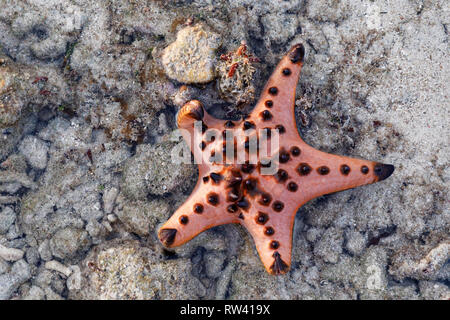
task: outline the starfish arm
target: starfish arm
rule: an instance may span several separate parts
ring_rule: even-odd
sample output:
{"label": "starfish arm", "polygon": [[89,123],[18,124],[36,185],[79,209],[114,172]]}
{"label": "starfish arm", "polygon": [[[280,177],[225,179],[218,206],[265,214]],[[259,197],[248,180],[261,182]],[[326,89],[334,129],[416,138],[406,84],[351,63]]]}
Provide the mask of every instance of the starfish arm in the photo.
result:
{"label": "starfish arm", "polygon": [[254,209],[249,215],[245,214],[245,219],[241,223],[248,230],[252,237],[261,260],[268,273],[276,275],[283,274],[289,270],[291,263],[292,235],[292,231],[294,223],[295,214],[298,209],[288,206],[282,213],[272,212],[269,210],[261,208],[261,210]]}
{"label": "starfish arm", "polygon": [[292,159],[293,163],[286,168],[290,175],[298,186],[299,191],[301,191],[302,204],[319,196],[360,186],[377,182],[385,179],[391,175],[394,170],[394,166],[366,160],[341,156],[322,152],[307,145],[303,144],[301,148],[301,155]]}
{"label": "starfish arm", "polygon": [[222,140],[222,132],[217,129],[225,128],[228,121],[217,119],[207,113],[200,101],[196,100],[191,100],[184,105],[178,112],[176,116],[177,127],[181,130],[181,134],[188,145],[195,158],[197,164],[199,164],[199,168],[201,175],[209,169],[212,160],[209,160],[215,152],[217,156],[221,156],[222,152],[222,146],[218,149],[219,144]]}
{"label": "starfish arm", "polygon": [[223,195],[219,186],[213,185],[212,180],[205,184],[201,178],[192,193],[184,203],[158,231],[158,236],[161,242],[167,247],[173,247],[181,245],[190,240],[202,232],[210,228],[220,225],[232,223],[237,223],[237,217],[226,212],[227,205]]}
{"label": "starfish arm", "polygon": [[258,123],[258,127],[266,127],[273,128],[283,126],[289,132],[295,133],[295,136],[298,136],[294,113],[295,109],[295,94],[298,81],[302,67],[305,50],[302,44],[295,44],[282,59],[279,63],[266,84],[262,92],[260,99],[252,112],[252,120]]}

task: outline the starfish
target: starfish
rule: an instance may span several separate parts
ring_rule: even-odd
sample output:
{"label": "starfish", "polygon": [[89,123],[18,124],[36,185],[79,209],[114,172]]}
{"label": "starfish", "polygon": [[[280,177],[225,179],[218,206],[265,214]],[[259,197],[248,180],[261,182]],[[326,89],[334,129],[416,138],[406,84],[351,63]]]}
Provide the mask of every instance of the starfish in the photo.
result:
{"label": "starfish", "polygon": [[[184,203],[158,231],[159,240],[168,248],[181,245],[207,229],[224,224],[235,223],[243,225],[250,233],[265,269],[271,274],[284,274],[289,270],[291,263],[292,235],[296,212],[303,204],[319,196],[384,180],[394,172],[393,165],[330,154],[318,150],[306,144],[299,135],[294,114],[296,88],[304,58],[305,50],[303,44],[295,44],[279,63],[264,88],[258,102],[250,115],[239,121],[220,120],[207,113],[201,103],[196,100],[189,101],[178,112],[176,118],[178,128],[183,129],[182,134],[199,166],[199,179],[192,193]],[[259,141],[256,148],[252,148],[252,136],[256,136]],[[264,168],[276,168],[271,174],[263,174]],[[269,151],[264,155],[260,146],[266,146]],[[190,138],[196,134],[201,138],[200,142]],[[271,143],[276,137],[278,143],[274,148]],[[247,157],[238,161],[241,154]],[[219,132],[218,137],[212,131]]]}

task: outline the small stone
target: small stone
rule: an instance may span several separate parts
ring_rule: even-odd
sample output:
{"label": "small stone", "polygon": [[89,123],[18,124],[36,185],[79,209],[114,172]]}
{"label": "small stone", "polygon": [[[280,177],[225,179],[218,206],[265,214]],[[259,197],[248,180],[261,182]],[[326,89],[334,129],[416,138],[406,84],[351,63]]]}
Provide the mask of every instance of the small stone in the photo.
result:
{"label": "small stone", "polygon": [[22,259],[13,264],[10,272],[5,274],[0,275],[0,300],[5,300],[9,299],[14,292],[18,289],[20,285],[26,281],[31,278],[31,273],[29,265]]}
{"label": "small stone", "polygon": [[68,277],[72,274],[72,270],[59,262],[55,260],[53,260],[45,263],[45,268],[49,270],[52,270],[57,271],[64,275],[64,276]]}
{"label": "small stone", "polygon": [[117,221],[117,216],[114,214],[111,214],[107,215],[107,218],[110,223],[113,223]]}
{"label": "small stone", "polygon": [[225,254],[221,252],[209,252],[205,254],[204,258],[205,266],[205,270],[206,274],[208,277],[213,279],[219,277],[224,267],[224,262],[226,258]]}
{"label": "small stone", "polygon": [[9,248],[4,246],[0,244],[0,257],[7,261],[16,261],[22,259],[23,255],[24,257],[24,253],[22,250],[13,248]]}
{"label": "small stone", "polygon": [[33,43],[30,48],[33,55],[42,60],[55,59],[59,57],[63,56],[67,48],[67,44],[64,38],[58,37],[51,37],[41,41]]}
{"label": "small stone", "polygon": [[21,284],[17,290],[16,291],[15,297],[11,299],[17,300],[16,299],[18,300],[18,297],[23,297],[28,294],[28,293],[31,288],[31,284],[28,282],[24,282],[26,283]]}
{"label": "small stone", "polygon": [[7,273],[10,269],[10,264],[2,258],[0,258],[0,274],[2,274]]}
{"label": "small stone", "polygon": [[84,252],[90,247],[91,241],[86,231],[82,229],[74,228],[69,227],[58,231],[53,237],[50,241],[50,246],[53,256],[63,259],[69,259],[73,258],[78,254]]}
{"label": "small stone", "polygon": [[130,231],[141,236],[148,236],[150,229],[153,229],[157,224],[165,219],[170,213],[169,206],[166,201],[160,199],[156,199],[151,201],[124,201],[121,210],[117,210],[116,213],[118,217],[127,227]]}
{"label": "small stone", "polygon": [[316,242],[317,240],[323,232],[323,230],[313,227],[311,228],[309,228],[306,232],[306,239],[310,242]]}
{"label": "small stone", "polygon": [[30,265],[37,265],[40,259],[39,254],[38,248],[36,247],[31,247],[27,249],[25,254],[26,260]]}
{"label": "small stone", "polygon": [[[204,291],[204,287],[199,280],[191,275],[192,264],[189,258],[182,258],[167,260],[161,259],[160,254],[149,247],[143,246],[137,241],[118,241],[114,240],[96,247],[92,250],[81,264],[81,282],[76,278],[70,278],[74,282],[69,285],[69,299],[110,299],[196,299],[200,298],[197,292]],[[74,275],[79,274],[74,271]]]}
{"label": "small stone", "polygon": [[4,162],[0,163],[0,168],[2,169],[11,171],[16,172],[24,172],[28,169],[27,168],[26,160],[24,156],[19,154],[11,154]]}
{"label": "small stone", "polygon": [[56,271],[53,277],[51,282],[50,287],[53,291],[59,295],[62,295],[64,291],[66,288],[66,278],[62,275],[57,272]]}
{"label": "small stone", "polygon": [[39,268],[39,272],[34,278],[34,284],[35,284],[44,289],[46,287],[50,285],[55,274],[55,273],[49,270],[41,268],[40,270]]}
{"label": "small stone", "polygon": [[42,260],[47,261],[51,260],[52,259],[52,255],[50,247],[50,241],[47,239],[46,239],[39,245],[38,250],[39,253]]}
{"label": "small stone", "polygon": [[21,240],[17,238],[23,237],[22,236],[23,234],[22,232],[19,228],[17,224],[14,224],[10,226],[6,235],[6,239],[11,240]]}
{"label": "small stone", "polygon": [[139,200],[146,200],[148,193],[156,195],[163,195],[169,192],[178,191],[184,191],[191,186],[189,182],[195,177],[195,169],[191,164],[178,163],[174,163],[171,154],[174,149],[177,145],[172,142],[164,142],[154,145],[143,144],[137,147],[136,155],[128,160],[125,165],[121,186],[122,192],[129,198]]}
{"label": "small stone", "polygon": [[101,224],[96,220],[89,220],[85,228],[89,235],[93,240],[96,244],[105,232],[105,229],[103,225]]}
{"label": "small stone", "polygon": [[22,186],[21,185],[19,182],[9,182],[11,183],[1,184],[0,185],[0,192],[4,192],[8,194],[14,194],[18,192]]}
{"label": "small stone", "polygon": [[10,196],[1,196],[0,194],[0,204],[14,204],[18,202],[19,200],[19,198],[18,197]]}
{"label": "small stone", "polygon": [[278,12],[274,12],[263,16],[261,19],[261,22],[264,27],[264,30],[267,30],[265,37],[265,41],[270,41],[270,43],[283,43],[284,39],[289,39],[297,33],[299,21],[296,14],[283,14],[281,17]]}
{"label": "small stone", "polygon": [[22,299],[25,300],[44,300],[45,298],[45,293],[40,287],[36,286],[32,286],[29,291]]}
{"label": "small stone", "polygon": [[110,223],[106,220],[104,220],[104,222],[103,220],[101,224],[108,232],[112,232],[113,230],[113,229]]}
{"label": "small stone", "polygon": [[35,189],[36,185],[30,177],[24,172],[18,172],[11,170],[3,171],[2,169],[0,172],[0,183],[2,183],[0,188],[0,192],[7,192],[14,193],[18,191],[22,187],[31,189]]}
{"label": "small stone", "polygon": [[37,169],[45,169],[47,165],[47,154],[49,149],[45,142],[38,138],[34,136],[26,136],[19,146],[19,150],[23,155],[31,166]]}
{"label": "small stone", "polygon": [[346,248],[351,254],[356,255],[360,255],[364,250],[366,246],[366,240],[364,236],[360,233],[354,230],[350,230],[346,235],[347,240],[345,246]]}
{"label": "small stone", "polygon": [[445,240],[438,244],[433,248],[420,247],[410,246],[400,251],[392,257],[392,264],[389,269],[389,273],[397,279],[401,280],[405,278],[413,278],[421,280],[436,280],[442,267],[449,261],[450,255],[450,242]]}
{"label": "small stone", "polygon": [[342,252],[343,234],[342,230],[338,229],[334,227],[329,227],[324,233],[321,238],[317,243],[314,248],[314,253],[322,258],[325,262],[334,263],[338,261],[340,253]]}
{"label": "small stone", "polygon": [[187,27],[178,32],[176,41],[169,45],[163,52],[162,61],[165,71],[169,78],[176,80],[183,83],[206,83],[212,81],[215,76],[214,67],[216,62],[215,53],[221,43],[219,36],[215,33],[208,31],[200,24]]}
{"label": "small stone", "polygon": [[43,288],[45,289],[44,290],[46,295],[47,300],[64,300],[64,298],[60,295],[53,291],[50,287]]}
{"label": "small stone", "polygon": [[104,208],[104,212],[107,214],[109,214],[112,212],[116,198],[119,192],[117,188],[113,187],[104,192],[103,197]]}
{"label": "small stone", "polygon": [[388,287],[388,290],[386,290],[386,300],[418,300],[417,285],[415,284],[403,284],[401,285],[393,285]]}
{"label": "small stone", "polygon": [[[65,100],[70,94],[62,77],[56,70],[50,67],[38,66],[32,64],[24,65],[10,59],[0,54],[0,58],[3,62],[0,65],[0,138],[1,142],[0,153],[0,159],[6,157],[13,149],[17,147],[24,133],[33,131],[36,123],[33,119],[37,119],[36,114],[42,106],[48,106],[60,103],[63,95]],[[45,73],[47,81],[39,84],[33,83],[35,79]],[[60,89],[65,94],[58,94]],[[2,40],[2,45],[6,44]],[[1,33],[4,34],[4,28]]]}
{"label": "small stone", "polygon": [[419,283],[419,287],[422,298],[426,299],[427,300],[447,300],[447,302],[450,298],[450,290],[448,286],[443,283],[436,282],[432,281],[420,281]]}
{"label": "small stone", "polygon": [[69,291],[75,290],[79,290],[81,287],[81,270],[79,266],[75,265],[73,266],[71,266],[72,273],[68,279],[67,280],[66,284]]}
{"label": "small stone", "polygon": [[14,222],[16,218],[16,214],[13,209],[9,207],[5,207],[4,209],[0,211],[0,234],[4,234],[7,233],[10,227]]}

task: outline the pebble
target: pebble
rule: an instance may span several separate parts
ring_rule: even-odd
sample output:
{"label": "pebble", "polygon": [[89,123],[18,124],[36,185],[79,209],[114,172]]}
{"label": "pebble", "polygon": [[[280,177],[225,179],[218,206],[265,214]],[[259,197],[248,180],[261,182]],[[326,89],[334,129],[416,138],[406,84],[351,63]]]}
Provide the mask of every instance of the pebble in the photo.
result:
{"label": "pebble", "polygon": [[163,52],[162,61],[165,71],[168,77],[182,83],[206,83],[212,81],[215,77],[215,72],[216,56],[215,52],[221,44],[219,36],[215,33],[205,30],[201,24],[186,27],[178,32],[176,41],[169,45]]}
{"label": "pebble", "polygon": [[26,260],[30,265],[37,265],[40,259],[39,256],[39,252],[37,247],[31,247],[27,249],[25,254]]}
{"label": "pebble", "polygon": [[325,262],[332,263],[338,263],[340,253],[342,252],[343,234],[342,230],[340,230],[334,227],[330,227],[325,231],[320,240],[315,244],[314,249],[314,253],[318,256],[322,257]]}
{"label": "pebble", "polygon": [[208,277],[213,279],[219,277],[224,267],[224,262],[226,258],[225,254],[221,252],[209,252],[205,254],[204,258],[205,272]]}
{"label": "pebble", "polygon": [[[22,237],[23,234],[19,228],[17,224],[12,224],[14,225],[11,225],[7,232],[6,237],[9,240],[14,240],[14,242],[18,242],[18,245],[21,246],[20,242],[25,242],[23,238],[19,239],[18,238]],[[16,247],[15,245],[14,247]]]}
{"label": "pebble", "polygon": [[113,223],[117,221],[117,216],[114,214],[109,214],[108,213],[107,218],[110,223]]}
{"label": "pebble", "polygon": [[360,233],[354,230],[349,230],[346,234],[347,241],[345,246],[348,251],[352,254],[354,255],[358,255],[362,254],[362,253],[366,247],[366,240],[364,236]]}
{"label": "pebble", "polygon": [[66,276],[67,277],[69,277],[72,273],[72,269],[70,269],[70,268],[55,260],[53,260],[45,263],[45,268],[49,270],[52,270],[57,271]]}
{"label": "pebble", "polygon": [[85,228],[89,235],[92,239],[94,243],[97,243],[102,236],[105,230],[105,227],[96,220],[89,220]]}
{"label": "pebble", "polygon": [[323,232],[323,230],[313,227],[311,228],[309,228],[306,232],[306,238],[309,242],[313,242],[312,243],[317,241]]}
{"label": "pebble", "polygon": [[159,199],[155,199],[150,201],[124,201],[122,210],[117,210],[116,212],[120,221],[126,225],[127,230],[144,237],[149,235],[157,224],[159,222],[166,218],[170,211],[168,203],[166,201]]}
{"label": "pebble", "polygon": [[20,285],[26,281],[31,278],[31,273],[29,265],[22,259],[14,263],[12,267],[10,272],[5,274],[0,275],[0,300],[5,300],[10,298],[13,293],[17,290]]}
{"label": "pebble", "polygon": [[419,288],[422,295],[426,300],[450,300],[450,290],[447,285],[443,283],[431,281],[420,281],[419,284]]}
{"label": "pebble", "polygon": [[68,228],[62,229],[56,232],[50,242],[51,251],[54,256],[63,259],[72,258],[83,251],[87,249],[90,245],[91,241],[87,233],[84,229],[74,228]]}
{"label": "pebble", "polygon": [[10,227],[14,222],[16,218],[16,214],[13,209],[9,207],[5,207],[4,209],[0,211],[0,234],[4,234],[7,233]]}
{"label": "pebble", "polygon": [[64,298],[55,292],[49,287],[44,288],[44,289],[46,296],[47,300],[64,300]]}
{"label": "pebble", "polygon": [[11,262],[19,260],[24,256],[24,252],[22,250],[13,248],[9,248],[4,246],[0,244],[0,257],[7,261],[11,261]]}
{"label": "pebble", "polygon": [[[134,157],[128,159],[124,167],[121,185],[121,190],[127,198],[146,201],[148,192],[155,195],[163,195],[167,193],[176,191],[181,192],[191,187],[191,181],[195,175],[195,169],[192,165],[184,163],[176,163],[172,157],[172,154],[177,147],[176,143],[172,141],[165,141],[154,145],[146,144],[142,144],[138,146]],[[116,202],[119,202],[117,198]]]}
{"label": "pebble", "polygon": [[111,225],[108,221],[104,220],[101,224],[103,225],[108,232],[112,232],[113,230],[113,229]]}
{"label": "pebble", "polygon": [[110,214],[112,212],[115,202],[117,196],[119,192],[117,188],[113,187],[110,189],[106,190],[103,196],[104,210],[104,211],[106,214]]}
{"label": "pebble", "polygon": [[34,136],[28,136],[20,143],[19,148],[20,153],[24,156],[29,164],[34,168],[38,169],[42,169],[46,168],[47,164],[47,154],[49,149],[45,142],[38,138]]}
{"label": "pebble", "polygon": [[23,300],[44,300],[45,298],[45,293],[40,287],[36,286],[32,286],[29,291],[23,298]]}
{"label": "pebble", "polygon": [[0,204],[13,204],[18,202],[19,200],[19,198],[14,196],[1,196],[0,194]]}
{"label": "pebble", "polygon": [[9,271],[10,267],[9,263],[2,258],[0,258],[0,274],[7,273]]}
{"label": "pebble", "polygon": [[42,260],[47,261],[51,260],[52,259],[52,255],[50,247],[50,243],[48,239],[46,239],[39,245],[38,250],[39,253]]}
{"label": "pebble", "polygon": [[136,299],[140,300],[147,299],[199,299],[198,292],[204,290],[202,283],[196,278],[192,276],[190,271],[192,267],[190,259],[184,258],[165,260],[160,258],[160,253],[142,245],[137,241],[119,241],[112,240],[99,246],[92,250],[81,264],[81,275],[77,269],[67,282],[69,290],[68,298],[73,299]]}
{"label": "pebble", "polygon": [[51,271],[44,268],[40,268],[38,274],[34,276],[33,283],[44,289],[50,285],[54,276],[55,276],[55,273]]}
{"label": "pebble", "polygon": [[69,291],[75,290],[79,290],[81,287],[81,270],[79,266],[75,265],[74,265],[70,267],[72,271],[72,273],[68,278],[66,284]]}
{"label": "pebble", "polygon": [[435,280],[438,276],[439,272],[445,264],[447,264],[450,258],[450,241],[444,240],[433,248],[430,249],[410,247],[402,251],[400,251],[392,257],[392,265],[388,272],[397,279],[412,278],[423,280]]}

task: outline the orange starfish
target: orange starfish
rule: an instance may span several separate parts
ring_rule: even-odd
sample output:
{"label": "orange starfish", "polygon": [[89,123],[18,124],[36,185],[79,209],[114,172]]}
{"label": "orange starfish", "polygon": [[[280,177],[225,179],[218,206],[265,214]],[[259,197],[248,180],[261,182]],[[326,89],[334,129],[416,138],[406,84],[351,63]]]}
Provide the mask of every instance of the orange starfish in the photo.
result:
{"label": "orange starfish", "polygon": [[[300,206],[312,199],[323,195],[383,180],[390,176],[394,170],[394,166],[380,163],[324,153],[309,146],[299,136],[294,114],[295,91],[302,66],[305,51],[303,45],[297,44],[291,48],[278,65],[264,88],[260,99],[251,114],[240,121],[220,120],[206,113],[199,101],[193,100],[184,105],[177,115],[177,126],[185,130],[183,136],[190,147],[199,166],[199,179],[193,192],[185,202],[160,229],[158,235],[161,242],[168,247],[180,246],[205,230],[215,226],[231,223],[238,223],[244,226],[252,236],[261,259],[267,271],[271,274],[282,274],[287,272],[291,264],[292,233],[295,216]],[[250,150],[251,139],[243,130],[260,129],[259,135],[253,130],[253,135],[260,139],[259,146],[267,145],[275,136],[267,129],[276,129],[275,133],[279,136],[279,145],[274,148],[269,146],[267,156],[262,155],[261,149]],[[263,169],[272,167],[275,162],[277,170],[272,174],[262,174]],[[220,132],[226,139],[216,139],[209,128]],[[246,155],[246,162],[239,164],[235,154],[242,154]],[[200,131],[201,143],[190,138],[196,131]],[[206,160],[209,156],[214,158],[210,161]],[[200,122],[200,127],[193,124]]]}

